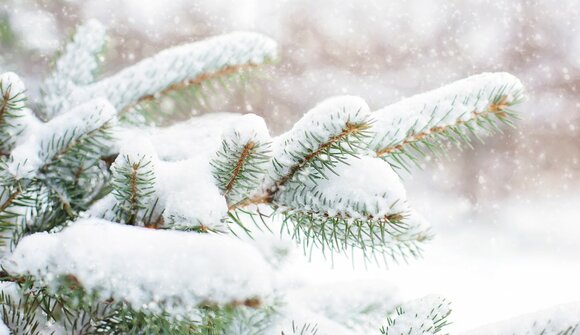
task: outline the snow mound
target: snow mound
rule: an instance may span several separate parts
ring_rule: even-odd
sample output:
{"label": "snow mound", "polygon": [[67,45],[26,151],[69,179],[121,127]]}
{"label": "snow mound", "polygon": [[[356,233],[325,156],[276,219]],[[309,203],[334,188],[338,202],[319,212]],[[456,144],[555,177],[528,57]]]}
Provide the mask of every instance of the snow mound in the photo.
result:
{"label": "snow mound", "polygon": [[177,316],[185,316],[201,303],[214,303],[223,304],[239,302],[267,295],[271,289],[271,279],[270,268],[257,250],[240,240],[226,236],[149,229],[122,225],[98,219],[82,219],[58,233],[38,233],[25,237],[19,244],[7,262],[14,273],[34,275],[50,285],[55,285],[60,276],[73,275],[86,290],[99,292],[101,297],[127,301],[135,308],[154,312],[163,310]]}

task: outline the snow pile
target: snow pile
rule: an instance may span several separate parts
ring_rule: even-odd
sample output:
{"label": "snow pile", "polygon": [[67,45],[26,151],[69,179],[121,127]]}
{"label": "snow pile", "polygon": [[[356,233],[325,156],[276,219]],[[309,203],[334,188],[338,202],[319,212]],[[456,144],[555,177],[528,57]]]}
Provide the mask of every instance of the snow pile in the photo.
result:
{"label": "snow pile", "polygon": [[[275,159],[268,173],[266,187],[273,187],[279,179],[289,174],[292,168],[298,164],[303,163],[305,153],[315,152],[320,146],[335,136],[341,134],[348,124],[356,124],[369,122],[370,109],[362,98],[351,96],[338,96],[323,101],[310,110],[295,124],[291,130],[278,137],[273,145],[272,155]],[[301,180],[307,179],[310,172],[303,169],[299,172],[303,178],[297,177]]]}
{"label": "snow pile", "polygon": [[68,95],[72,93],[77,85],[86,85],[93,82],[95,73],[98,69],[99,65],[98,55],[104,47],[106,36],[106,29],[101,23],[95,20],[89,20],[78,28],[72,40],[66,44],[63,52],[58,59],[51,76],[47,78],[43,86],[45,91],[43,99],[49,119],[58,113],[64,112],[72,106],[66,103]]}
{"label": "snow pile", "polygon": [[385,331],[384,335],[398,335],[402,334],[413,335],[434,335],[438,327],[444,325],[444,318],[449,315],[451,311],[449,302],[442,298],[437,296],[428,296],[402,305],[392,317],[389,325],[384,327]]}
{"label": "snow pile", "polygon": [[460,80],[446,86],[421,94],[409,98],[383,108],[373,113],[373,117],[376,121],[373,125],[373,130],[380,135],[375,137],[371,143],[371,147],[377,150],[393,147],[404,141],[407,137],[430,131],[435,127],[444,127],[472,119],[479,113],[486,112],[496,98],[505,96],[503,103],[508,105],[523,98],[524,90],[522,83],[514,76],[508,73],[484,73]]}
{"label": "snow pile", "polygon": [[71,99],[73,105],[91,98],[100,97],[105,97],[119,110],[135,102],[144,96],[153,95],[175,84],[188,81],[195,80],[201,75],[205,75],[231,67],[260,64],[268,61],[277,58],[277,44],[270,38],[257,33],[243,32],[237,32],[207,39],[202,41],[179,46],[167,49],[152,57],[143,60],[132,66],[127,68],[112,76],[95,83],[79,88],[72,94]]}
{"label": "snow pile", "polygon": [[[238,137],[235,142],[252,140],[266,143],[269,139],[268,131],[263,119],[253,114],[244,115],[223,113],[217,113],[194,118],[188,121],[166,128],[135,129],[131,128],[122,130],[121,138],[118,149],[122,155],[139,158],[145,155],[151,159],[155,176],[155,196],[158,201],[156,210],[163,213],[166,225],[191,228],[203,226],[215,230],[226,231],[223,220],[227,215],[228,207],[225,198],[215,183],[210,162],[222,145],[222,141]],[[112,200],[105,198],[90,209],[93,216],[112,218],[105,214]]]}
{"label": "snow pile", "polygon": [[252,118],[257,116],[242,115],[235,113],[216,112],[195,117],[168,127],[159,128],[154,126],[149,128],[143,127],[133,128],[133,127],[121,129],[119,135],[121,139],[117,142],[121,147],[136,137],[147,137],[152,144],[160,160],[167,161],[178,161],[193,158],[200,158],[204,157],[208,159],[214,155],[219,149],[222,141],[222,137],[245,118]]}
{"label": "snow pile", "polygon": [[236,120],[229,129],[223,132],[223,141],[245,145],[246,143],[253,142],[265,143],[270,141],[269,131],[265,122],[264,119],[254,114],[246,114]]}
{"label": "snow pile", "polygon": [[146,311],[157,312],[163,310],[175,316],[185,316],[198,305],[204,303],[225,304],[263,296],[269,293],[272,285],[269,267],[257,250],[245,243],[231,237],[163,230],[157,230],[121,225],[98,219],[83,219],[59,233],[39,233],[25,237],[18,245],[7,263],[13,273],[34,275],[50,285],[55,285],[61,276],[72,275],[89,291],[99,292],[101,297],[127,301],[135,308]]}
{"label": "snow pile", "polygon": [[111,169],[115,169],[115,167],[118,163],[117,160],[121,157],[126,157],[132,162],[136,162],[144,158],[147,160],[154,161],[158,159],[156,150],[153,144],[148,137],[141,134],[132,134],[133,136],[129,137],[125,136],[119,146],[118,157],[111,167]]}
{"label": "snow pile", "polygon": [[32,129],[27,129],[26,134],[22,135],[23,141],[17,145],[11,154],[11,160],[8,166],[8,170],[17,178],[30,178],[34,176],[37,170],[52,159],[58,159],[58,156],[62,150],[83,136],[100,128],[108,122],[114,120],[116,112],[113,106],[107,101],[103,99],[94,99],[75,108],[66,113],[59,116],[46,123]]}
{"label": "snow pile", "polygon": [[546,310],[526,315],[494,324],[464,333],[471,335],[485,335],[489,334],[500,335],[510,335],[514,334],[523,335],[548,334],[575,334],[575,331],[580,331],[580,303],[567,304],[556,306]]}
{"label": "snow pile", "polygon": [[156,190],[160,203],[164,204],[165,210],[163,214],[167,224],[183,227],[195,227],[202,226],[221,231],[226,229],[222,221],[227,215],[228,206],[225,199],[214,182],[208,159],[200,159],[192,158],[186,160],[174,162],[157,162],[155,171],[157,179]]}

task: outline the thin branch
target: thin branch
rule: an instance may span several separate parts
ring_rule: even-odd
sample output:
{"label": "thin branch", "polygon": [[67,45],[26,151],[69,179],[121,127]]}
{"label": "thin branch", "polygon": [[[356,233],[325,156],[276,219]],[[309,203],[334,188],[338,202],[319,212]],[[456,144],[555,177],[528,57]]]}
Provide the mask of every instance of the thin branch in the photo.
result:
{"label": "thin branch", "polygon": [[16,198],[20,195],[21,191],[22,190],[16,190],[15,192],[11,194],[5,202],[1,205],[0,206],[0,212],[4,211],[5,209],[9,207]]}
{"label": "thin branch", "polygon": [[130,201],[131,211],[130,215],[128,219],[128,224],[133,225],[135,224],[135,220],[138,209],[138,193],[137,176],[137,172],[140,166],[140,162],[132,163],[131,167],[130,184],[131,192]]}
{"label": "thin branch", "polygon": [[239,159],[237,162],[235,167],[232,172],[232,176],[225,188],[224,197],[232,190],[237,179],[245,163],[251,152],[255,146],[255,142],[249,141],[244,147],[241,154]]}
{"label": "thin branch", "polygon": [[252,205],[263,204],[267,204],[272,202],[275,195],[285,184],[291,180],[293,176],[307,164],[309,163],[325,151],[343,139],[355,133],[369,129],[370,125],[367,123],[355,123],[347,122],[345,128],[340,133],[329,138],[329,140],[323,143],[314,151],[307,155],[299,162],[291,167],[288,173],[279,179],[272,188],[266,190],[265,193],[257,195],[253,197],[244,199],[230,206],[229,207],[229,211]]}
{"label": "thin branch", "polygon": [[288,173],[277,181],[274,188],[270,189],[267,191],[271,197],[283,186],[300,170],[307,164],[317,157],[322,153],[333,145],[337,143],[341,140],[353,134],[370,128],[370,125],[367,123],[361,123],[357,124],[355,123],[347,122],[345,128],[338,134],[332,137],[327,141],[319,146],[316,150],[304,157],[304,159],[299,162],[291,167]]}

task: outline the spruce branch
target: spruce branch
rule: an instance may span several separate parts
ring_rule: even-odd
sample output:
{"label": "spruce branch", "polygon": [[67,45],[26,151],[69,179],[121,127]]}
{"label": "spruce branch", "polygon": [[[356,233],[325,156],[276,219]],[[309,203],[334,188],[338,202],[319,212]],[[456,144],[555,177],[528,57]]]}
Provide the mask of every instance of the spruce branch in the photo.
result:
{"label": "spruce branch", "polygon": [[[51,189],[61,205],[60,207],[66,211],[70,218],[75,218],[76,212],[87,209],[97,196],[102,188],[106,187],[109,173],[100,162],[101,155],[107,150],[112,138],[113,122],[108,121],[96,128],[84,133],[78,128],[73,128],[70,132],[66,132],[60,137],[53,136],[47,143],[41,143],[41,148],[50,155],[40,169],[37,178],[41,180]],[[92,191],[87,193],[87,188]]]}
{"label": "spruce branch", "polygon": [[79,128],[74,128],[67,130],[60,136],[53,135],[48,142],[41,143],[41,150],[50,154],[45,157],[45,163],[40,167],[40,171],[44,174],[57,173],[62,173],[63,169],[78,179],[85,169],[82,163],[90,160],[94,163],[100,160],[101,155],[107,148],[113,135],[112,136],[113,121],[108,121],[93,129],[86,132]]}
{"label": "spruce branch", "polygon": [[263,64],[246,64],[234,66],[228,66],[214,72],[204,73],[193,79],[173,84],[159,92],[141,97],[138,101],[127,106],[121,110],[120,118],[130,123],[143,123],[163,125],[191,117],[193,110],[211,110],[210,104],[212,97],[225,94],[231,95],[236,91],[243,89],[248,85],[251,78],[259,74],[262,66],[270,63],[268,61]]}
{"label": "spruce branch", "polygon": [[42,320],[39,320],[36,314],[36,310],[39,306],[39,303],[34,295],[26,295],[24,299],[16,299],[4,292],[0,292],[0,312],[3,322],[13,334],[21,334],[40,335],[44,334],[41,324]]}
{"label": "spruce branch", "polygon": [[386,263],[390,262],[387,258],[396,261],[407,261],[409,257],[421,257],[421,244],[430,239],[430,233],[405,221],[406,216],[398,213],[378,218],[354,218],[296,209],[280,211],[283,216],[283,224],[281,229],[302,245],[305,253],[309,254],[314,249],[320,249],[324,255],[338,253],[345,254],[356,251],[362,252],[364,260],[379,261],[379,257]]}
{"label": "spruce branch", "polygon": [[0,76],[0,151],[3,155],[7,155],[12,148],[15,142],[15,138],[22,132],[23,128],[19,121],[22,117],[26,100],[25,89],[23,84],[18,76],[13,73],[5,73]]}
{"label": "spruce branch", "polygon": [[226,76],[230,76],[236,73],[242,73],[256,66],[268,63],[277,58],[277,47],[275,42],[266,36],[254,33],[234,33],[215,37],[202,41],[167,49],[149,58],[145,59],[113,76],[106,78],[94,83],[76,88],[67,101],[71,105],[75,105],[82,101],[96,97],[106,97],[120,112],[137,103],[157,100],[163,95],[171,95],[176,92],[182,92],[185,87],[198,87],[202,83],[219,81]]}
{"label": "spruce branch", "polygon": [[[315,150],[309,149],[309,145],[302,143],[298,145],[306,150],[291,154],[300,157],[296,163],[288,168],[286,173],[279,175],[272,188],[268,189],[268,192],[272,198],[282,188],[286,186],[289,182],[294,181],[294,177],[300,172],[305,170],[309,170],[308,179],[315,182],[318,179],[327,178],[328,173],[334,173],[333,168],[337,165],[343,163],[348,156],[355,156],[363,150],[365,145],[366,139],[370,136],[367,131],[370,127],[370,121],[366,119],[360,122],[353,122],[347,121],[345,125],[338,134],[332,135],[327,141],[321,142]],[[310,132],[304,134],[305,141],[317,141],[317,135]],[[272,164],[275,168],[283,166],[275,157]]]}
{"label": "spruce branch", "polygon": [[152,160],[144,155],[136,158],[125,155],[117,158],[112,167],[112,180],[113,194],[117,201],[114,210],[116,213],[116,220],[131,225],[135,225],[145,220],[139,219],[148,217],[147,213],[151,214],[156,202],[153,201],[153,196],[155,192],[155,177]]}
{"label": "spruce branch", "polygon": [[375,131],[377,135],[370,144],[377,156],[383,158],[395,167],[408,170],[411,164],[417,164],[420,157],[430,154],[437,156],[444,155],[445,145],[450,142],[459,146],[463,144],[471,145],[472,137],[481,140],[480,132],[490,135],[501,131],[499,124],[513,125],[513,121],[517,119],[517,114],[510,108],[523,101],[525,97],[522,85],[515,77],[504,73],[491,73],[471,77],[430,92],[410,98],[375,112],[376,124]]}
{"label": "spruce branch", "polygon": [[0,162],[0,172],[2,175],[0,178],[0,188],[1,186],[0,198],[2,202],[0,206],[0,247],[8,246],[9,248],[13,247],[18,240],[23,229],[23,225],[29,215],[37,205],[37,196],[36,189],[28,184],[24,184],[14,179],[7,171],[7,166],[3,158]]}
{"label": "spruce branch", "polygon": [[335,169],[346,161],[347,157],[355,157],[366,152],[367,144],[370,135],[369,131],[372,123],[366,103],[360,98],[345,96],[328,99],[312,109],[288,132],[278,138],[263,188],[264,192],[241,202],[230,209],[261,203],[272,203],[278,205],[286,205],[277,201],[281,193],[296,192],[303,189],[304,181],[309,181],[315,185],[319,180],[327,179],[330,175],[336,175]]}
{"label": "spruce branch", "polygon": [[[78,106],[67,113],[38,126],[37,135],[28,137],[12,150],[8,170],[18,179],[30,179],[52,174],[59,179],[72,176],[84,160],[96,163],[109,147],[112,139],[112,129],[115,123],[115,110],[106,100],[95,99]],[[71,115],[75,116],[71,120]]]}
{"label": "spruce branch", "polygon": [[218,186],[225,197],[230,207],[233,208],[256,190],[260,184],[265,172],[265,166],[269,161],[269,143],[265,143],[251,139],[244,142],[238,132],[233,137],[224,139],[220,148],[215,157],[210,163],[213,169],[213,174]]}

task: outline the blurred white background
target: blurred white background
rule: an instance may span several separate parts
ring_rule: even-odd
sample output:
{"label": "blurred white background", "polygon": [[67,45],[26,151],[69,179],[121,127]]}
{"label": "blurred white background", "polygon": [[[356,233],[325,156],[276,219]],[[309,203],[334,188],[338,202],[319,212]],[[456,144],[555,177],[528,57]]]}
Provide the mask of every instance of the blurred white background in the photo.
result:
{"label": "blurred white background", "polygon": [[[309,108],[328,96],[342,94],[360,95],[376,109],[405,97],[483,71],[508,71],[519,77],[529,89],[529,101],[519,107],[522,118],[517,127],[462,152],[452,148],[447,160],[427,160],[422,168],[405,177],[410,200],[430,221],[437,236],[425,251],[425,258],[385,270],[352,270],[349,265],[336,264],[342,277],[373,276],[395,281],[410,299],[428,293],[441,293],[453,302],[453,332],[558,304],[580,300],[580,121],[580,4],[577,0],[431,1],[344,1],[174,0],[170,1],[120,0],[0,0],[0,71],[12,70],[24,76],[33,99],[38,82],[45,76],[54,53],[78,23],[94,17],[109,26],[111,38],[103,72],[110,73],[169,46],[235,30],[253,30],[265,33],[280,41],[282,58],[280,62],[268,68],[266,78],[257,79],[254,91],[240,91],[215,107],[227,111],[252,112],[265,117],[275,134],[286,130]],[[328,273],[328,266],[318,262],[309,268],[323,276]]]}

